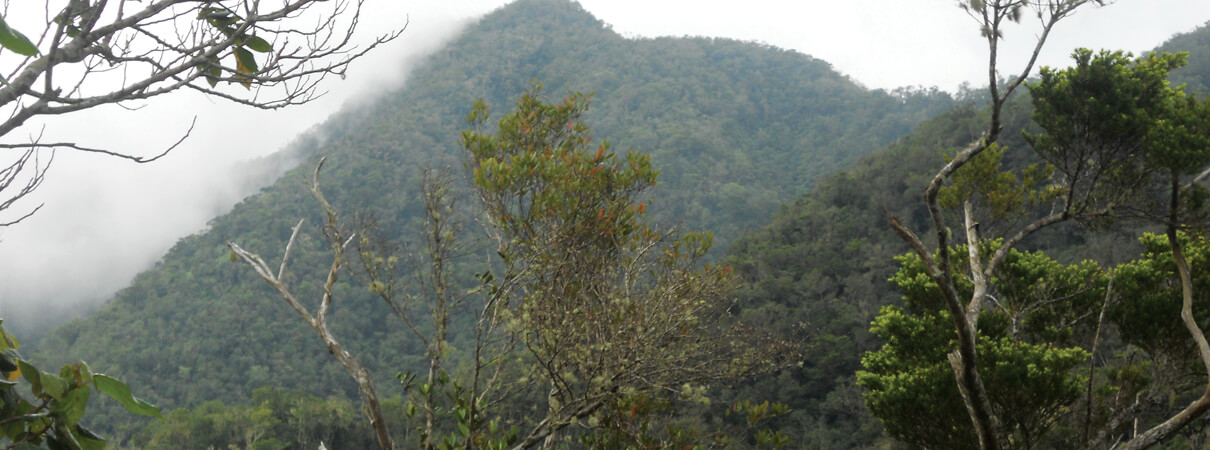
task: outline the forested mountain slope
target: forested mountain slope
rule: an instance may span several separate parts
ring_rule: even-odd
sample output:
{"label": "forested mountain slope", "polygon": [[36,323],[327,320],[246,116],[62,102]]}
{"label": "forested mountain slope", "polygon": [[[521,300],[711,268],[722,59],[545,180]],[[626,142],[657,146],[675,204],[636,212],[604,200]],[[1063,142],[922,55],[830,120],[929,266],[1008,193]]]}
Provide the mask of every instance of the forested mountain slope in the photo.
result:
{"label": "forested mountain slope", "polygon": [[1210,47],[1210,23],[1206,23],[1193,32],[1178,35],[1173,37],[1156,49],[1156,51],[1173,52],[1185,51],[1190,52],[1187,67],[1173,74],[1172,81],[1176,83],[1184,83],[1191,92],[1210,93],[1210,51],[1202,50]]}
{"label": "forested mountain slope", "polygon": [[[886,213],[891,212],[923,236],[930,216],[922,203],[923,188],[945,161],[942,156],[968,144],[978,136],[987,120],[985,111],[970,103],[922,123],[907,137],[837,173],[822,179],[812,191],[778,213],[769,225],[734,242],[727,258],[744,280],[742,297],[747,314],[786,331],[804,326],[809,349],[802,367],[756,383],[736,395],[740,398],[769,398],[789,403],[794,410],[781,425],[806,448],[869,448],[879,439],[879,427],[865,407],[854,379],[864,353],[883,345],[868,331],[881,306],[901,303],[901,292],[889,280],[900,266],[894,257],[909,252],[909,247],[890,229]],[[1021,248],[1029,250],[1045,249],[1049,254],[1071,264],[1085,258],[1115,263],[1136,257],[1142,249],[1136,239],[1143,228],[1128,226],[1094,235],[1072,233],[1074,225],[1066,225],[1034,235]],[[1172,74],[1173,82],[1187,84],[1193,92],[1210,93],[1210,25],[1191,33],[1175,36],[1157,50],[1189,52],[1189,65]],[[1020,168],[1037,161],[1022,137],[1022,131],[1032,127],[1030,102],[1023,94],[1006,106],[1001,144],[1007,147],[1006,166]]]}
{"label": "forested mountain slope", "polygon": [[[543,82],[547,97],[558,97],[570,90],[597,93],[587,119],[595,134],[619,147],[651,152],[662,177],[652,199],[657,222],[714,230],[721,245],[764,222],[782,204],[808,191],[816,179],[892,142],[928,116],[951,107],[950,97],[934,92],[871,92],[832,70],[827,63],[800,54],[763,45],[707,38],[624,39],[569,0],[521,0],[486,16],[446,48],[429,57],[400,91],[383,93],[374,104],[339,114],[317,132],[315,149],[298,168],[212,222],[208,231],[181,239],[155,267],[142,274],[91,317],[61,327],[39,345],[38,359],[47,364],[86,358],[95,370],[119,376],[149,400],[169,409],[216,399],[233,402],[249,398],[254,388],[269,386],[354,397],[356,388],[307,327],[248,267],[230,261],[224,242],[233,241],[276,262],[296,220],[307,218],[288,276],[302,299],[317,299],[321,276],[329,264],[319,230],[320,215],[301,183],[320,155],[329,158],[322,181],[329,200],[342,212],[372,214],[390,235],[417,232],[419,169],[427,166],[460,168],[463,157],[456,138],[474,99],[482,98],[502,112],[535,81]],[[419,363],[422,350],[364,289],[342,281],[332,319],[334,332],[375,374],[386,391],[392,389],[391,375]]]}

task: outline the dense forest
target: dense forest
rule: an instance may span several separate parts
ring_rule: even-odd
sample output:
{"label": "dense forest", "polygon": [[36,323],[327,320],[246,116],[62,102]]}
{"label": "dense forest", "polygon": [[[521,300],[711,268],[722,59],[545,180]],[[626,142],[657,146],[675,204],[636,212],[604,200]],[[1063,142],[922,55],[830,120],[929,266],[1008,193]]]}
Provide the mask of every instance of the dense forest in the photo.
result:
{"label": "dense forest", "polygon": [[[62,326],[40,344],[37,355],[51,364],[85,358],[96,368],[140,387],[144,398],[169,409],[211,401],[242,402],[255,389],[268,386],[320,395],[355,396],[356,389],[308,330],[248,268],[231,262],[224,242],[231,241],[271,259],[282,249],[296,219],[308,219],[292,263],[301,298],[315,298],[325,265],[318,207],[300,183],[320,156],[327,157],[325,190],[331,203],[344,212],[372,215],[389,237],[406,239],[421,230],[420,168],[462,168],[465,157],[457,142],[475,98],[503,112],[538,79],[551,101],[570,91],[594,93],[585,120],[594,135],[616,148],[648,152],[661,176],[649,196],[653,222],[714,232],[714,249],[722,250],[745,230],[755,229],[784,203],[807,191],[817,179],[905,135],[918,122],[954,104],[949,95],[935,91],[871,92],[834,71],[827,63],[796,53],[763,45],[710,38],[624,39],[571,1],[526,0],[491,13],[409,75],[408,85],[370,106],[338,114],[309,138],[324,144],[294,146],[309,152],[298,168],[212,222],[205,232],[182,239],[154,268],[142,274],[91,317]],[[417,367],[422,350],[367,292],[344,280],[336,288],[346,298],[332,316],[333,328],[386,387],[396,372]],[[126,420],[114,413],[99,421]]]}
{"label": "dense forest", "polygon": [[[494,118],[507,114],[523,95],[534,94],[554,107],[580,105],[573,92],[592,93],[583,99],[585,140],[603,144],[593,163],[597,165],[607,149],[648,153],[650,160],[618,156],[617,171],[653,184],[619,212],[646,216],[657,227],[713,231],[713,250],[698,256],[736,278],[731,321],[753,324],[795,343],[783,353],[795,359],[692,395],[711,400],[626,408],[662,419],[665,443],[705,440],[683,429],[731,431],[742,445],[796,448],[900,448],[904,441],[927,446],[883,425],[870,410],[856,376],[864,356],[881,348],[888,337],[870,327],[889,305],[925,315],[927,300],[912,299],[910,283],[890,281],[910,270],[904,243],[887,224],[888,213],[922,234],[931,225],[919,191],[946,158],[979,137],[990,113],[981,94],[956,99],[936,90],[871,91],[836,72],[824,61],[765,45],[710,38],[625,39],[569,0],[519,0],[486,16],[410,74],[407,85],[370,105],[341,112],[292,147],[303,163],[196,234],[182,239],[157,263],[90,316],[59,327],[39,342],[32,359],[48,367],[84,358],[95,369],[127,381],[138,395],[170,412],[162,422],[123,414],[115,401],[90,405],[90,424],[130,446],[150,448],[314,448],[369,448],[371,429],[358,404],[358,387],[304,322],[226,244],[232,242],[271,261],[279,261],[288,241],[294,243],[287,279],[308,309],[317,306],[333,256],[325,238],[334,224],[304,185],[324,157],[323,194],[347,225],[372,223],[382,237],[415,254],[425,246],[425,225],[433,223],[432,207],[421,194],[425,169],[447,169],[453,180],[447,187],[468,198],[484,194],[466,180],[478,163],[467,150],[467,118],[480,98]],[[426,345],[394,318],[371,274],[351,271],[330,289],[339,300],[330,317],[332,330],[369,370],[384,397],[383,408],[396,442],[423,440],[408,427],[407,373],[427,370]],[[1162,244],[1139,240],[1140,233],[1160,229],[1141,222],[1128,222],[1091,235],[1075,223],[1047,229],[1018,248],[1023,251],[1044,251],[1060,265],[1093,261],[1107,267],[1163,252]],[[1160,51],[1189,51],[1188,64],[1170,77],[1193,92],[1210,92],[1210,26],[1165,42]],[[1003,106],[1002,148],[1029,149],[1028,133],[1039,133],[1029,95],[1015,95]],[[496,252],[487,238],[471,238],[460,258],[452,260],[451,283],[463,290],[482,282],[482,262]],[[471,316],[456,316],[450,323],[450,365],[465,371],[476,343]],[[520,423],[544,394],[530,391],[510,397],[511,420]],[[1019,171],[1040,160],[1030,151],[1005,152],[1003,166]],[[1199,445],[1205,422],[1198,420],[1169,445]],[[595,448],[620,438],[584,432],[577,444]],[[1114,334],[1108,338],[1115,351],[1130,354],[1129,339]],[[1189,396],[1188,386],[1170,391],[1171,403]],[[464,204],[456,214],[472,218],[476,210]],[[305,219],[296,239],[290,234],[298,219]],[[1158,405],[1143,418],[1156,421]]]}

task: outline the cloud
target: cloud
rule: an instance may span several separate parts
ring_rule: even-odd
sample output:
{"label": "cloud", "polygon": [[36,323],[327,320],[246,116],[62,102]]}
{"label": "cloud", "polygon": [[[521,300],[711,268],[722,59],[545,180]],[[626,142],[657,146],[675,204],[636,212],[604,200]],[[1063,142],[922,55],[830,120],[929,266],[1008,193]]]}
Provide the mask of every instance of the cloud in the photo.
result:
{"label": "cloud", "polygon": [[257,110],[191,92],[179,92],[133,105],[136,110],[107,106],[33,122],[7,137],[22,139],[45,130],[44,142],[65,141],[147,155],[159,153],[184,136],[196,116],[196,124],[186,141],[166,157],[149,165],[60,149],[43,186],[4,217],[46,203],[37,214],[16,226],[0,229],[0,312],[9,328],[20,333],[40,324],[55,324],[85,312],[129,283],[135,274],[153,265],[180,237],[200,231],[210,219],[229,210],[235,203],[274,180],[262,178],[250,183],[248,171],[255,168],[246,162],[282,149],[295,137],[339,110],[380,92],[401,88],[410,69],[423,60],[422,56],[443,46],[469,23],[465,16],[438,8],[418,8],[406,15],[398,5],[376,9],[369,2],[360,29],[368,34],[385,32],[411,21],[402,37],[355,62],[344,81],[334,77],[325,81],[326,95],[309,104],[277,111]]}

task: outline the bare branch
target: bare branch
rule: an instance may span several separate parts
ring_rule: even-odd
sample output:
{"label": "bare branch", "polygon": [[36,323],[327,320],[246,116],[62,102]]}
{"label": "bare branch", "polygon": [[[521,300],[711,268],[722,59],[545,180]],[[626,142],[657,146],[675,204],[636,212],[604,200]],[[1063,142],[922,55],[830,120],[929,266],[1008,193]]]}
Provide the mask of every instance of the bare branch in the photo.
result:
{"label": "bare branch", "polygon": [[[329,75],[343,76],[349,64],[375,48],[399,37],[407,25],[406,18],[399,28],[360,44],[357,38],[363,0],[284,0],[266,8],[260,0],[233,0],[226,2],[187,0],[158,0],[140,3],[123,2],[71,2],[54,12],[48,3],[45,27],[37,32],[40,55],[25,58],[2,70],[9,74],[0,86],[0,106],[8,109],[7,117],[0,120],[0,137],[8,136],[35,117],[65,114],[108,104],[117,105],[189,89],[251,107],[273,109],[305,103],[321,97],[320,83]],[[38,143],[2,143],[0,149],[62,148],[145,163],[159,159],[179,146],[193,129],[192,123],[182,139],[154,156],[144,157],[74,142]],[[247,93],[232,92],[227,87],[232,84],[245,86]],[[107,72],[120,74],[120,79],[103,75]]]}
{"label": "bare branch", "polygon": [[[333,288],[345,262],[344,251],[353,240],[352,236],[345,240],[335,239],[332,242],[333,259],[324,284],[322,297],[317,314],[313,317],[293,295],[282,278],[290,252],[297,238],[302,223],[301,219],[293,228],[291,237],[287,243],[282,262],[276,275],[271,270],[268,264],[258,256],[243,249],[235,243],[228,242],[228,247],[242,260],[254,269],[261,278],[280,293],[284,301],[304,318],[317,333],[329,350],[345,368],[357,384],[360,392],[366,403],[371,425],[374,429],[381,449],[393,449],[395,444],[388,431],[378,398],[369,373],[355,358],[340,345],[328,329],[327,316],[333,297]],[[319,171],[323,163],[322,158],[314,173],[310,189],[317,200],[324,206],[328,213],[324,228],[331,231],[333,237],[338,237],[336,215],[323,198],[318,182]]]}

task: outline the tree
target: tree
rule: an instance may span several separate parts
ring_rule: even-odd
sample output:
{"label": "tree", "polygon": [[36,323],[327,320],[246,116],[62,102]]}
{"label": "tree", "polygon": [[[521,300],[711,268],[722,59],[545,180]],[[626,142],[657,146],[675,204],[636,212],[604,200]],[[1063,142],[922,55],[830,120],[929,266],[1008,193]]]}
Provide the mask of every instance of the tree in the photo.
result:
{"label": "tree", "polygon": [[[997,435],[1002,436],[1007,448],[1037,448],[1048,439],[1047,434],[1071,415],[1071,404],[1083,395],[1090,375],[1076,369],[1086,368],[1098,323],[1096,318],[1104,303],[1109,275],[1094,262],[1064,266],[1040,252],[1026,253],[1012,250],[990,280],[996,288],[996,307],[983,312],[979,318],[978,367],[993,411],[997,412]],[[955,335],[935,282],[926,274],[923,261],[916,254],[901,256],[902,267],[892,280],[904,294],[904,307],[886,306],[872,325],[872,331],[886,342],[880,350],[866,354],[857,381],[866,391],[866,405],[881,419],[888,434],[901,440],[929,448],[966,448],[977,439],[946,355],[955,345]],[[974,287],[969,277],[959,276],[966,267],[956,268],[957,289],[961,295],[970,295]],[[922,409],[931,412],[925,418],[918,414]],[[994,248],[994,241],[983,252]]]}
{"label": "tree", "polygon": [[[637,196],[655,183],[656,174],[647,155],[632,152],[619,158],[605,142],[593,148],[589,131],[581,120],[589,97],[574,93],[560,104],[545,104],[534,90],[521,97],[515,110],[498,121],[495,134],[484,132],[488,107],[477,101],[468,118],[474,127],[461,135],[475,189],[484,206],[486,230],[499,258],[476,276],[482,284],[463,297],[450,281],[460,228],[453,216],[449,183],[430,173],[422,190],[427,222],[421,280],[410,286],[396,276],[399,259],[390,246],[363,235],[361,252],[367,288],[381,297],[425,345],[429,373],[423,378],[409,373],[399,375],[409,395],[408,415],[422,412],[418,446],[426,448],[527,448],[556,445],[567,426],[580,425],[590,430],[614,423],[621,407],[633,418],[648,400],[702,398],[706,385],[774,369],[793,356],[790,345],[776,341],[728,319],[730,268],[699,265],[710,244],[710,235],[658,230],[644,221],[648,203]],[[286,247],[281,268],[275,272],[259,257],[230,242],[233,253],[247,263],[311,324],[360,386],[382,448],[391,448],[373,387],[365,370],[336,341],[323,321],[332,302],[332,286],[351,258],[346,250],[356,237],[343,226],[318,188],[318,167],[311,190],[327,213],[324,227],[333,257],[317,315],[307,312],[282,279],[298,225]],[[492,409],[508,395],[537,384],[546,393],[541,414],[524,422],[529,431],[499,429],[502,412]],[[473,312],[473,349],[463,356],[465,371],[450,370],[449,323],[457,312]],[[638,442],[649,437],[617,433],[610,442]],[[425,301],[407,294],[423,284]],[[501,378],[504,370],[522,375],[507,382]],[[416,313],[427,315],[432,322],[421,324]]]}
{"label": "tree", "polygon": [[[1037,57],[1053,27],[1081,7],[1094,2],[1086,0],[1052,0],[1037,2],[1010,0],[972,0],[959,2],[959,6],[976,20],[989,49],[988,90],[991,103],[987,128],[981,137],[958,152],[933,178],[925,189],[924,200],[932,220],[932,232],[936,239],[937,255],[933,255],[922,241],[896,218],[891,217],[891,225],[924,261],[929,276],[934,279],[943,293],[947,310],[958,335],[958,350],[948,356],[981,446],[984,450],[1000,448],[1000,441],[995,432],[993,413],[976,364],[978,326],[977,320],[988,294],[987,278],[1011,248],[1031,233],[1066,216],[1048,216],[1031,224],[1007,239],[989,261],[984,262],[977,250],[981,241],[972,202],[963,201],[970,265],[974,289],[968,301],[964,302],[958,297],[951,269],[950,233],[938,197],[944,184],[962,167],[995,144],[1002,129],[1001,116],[1005,103],[1030,74]],[[1021,72],[1001,85],[998,76],[998,47],[1005,26],[1022,18],[1027,10],[1039,19],[1042,29],[1030,58]]]}
{"label": "tree", "polygon": [[[46,4],[46,22],[31,39],[3,19],[9,12],[0,13],[0,47],[14,54],[0,74],[0,105],[11,111],[0,124],[0,136],[8,136],[36,116],[59,115],[110,104],[124,105],[184,89],[254,107],[273,109],[304,103],[319,96],[318,83],[329,75],[342,76],[349,63],[379,45],[397,37],[403,29],[380,36],[361,48],[354,41],[363,0],[287,0],[269,8],[258,1],[238,0],[199,1],[193,0],[157,0],[148,2],[93,0],[69,0]],[[141,156],[118,150],[91,147],[79,142],[44,142],[36,136],[27,142],[0,142],[0,147],[18,151],[6,168],[0,169],[0,212],[35,190],[42,181],[57,149],[94,153],[144,163],[159,159],[178,145],[180,141],[154,156]],[[0,221],[0,226],[12,225],[33,214],[40,206],[14,218]],[[247,94],[226,87],[232,84],[243,86]],[[29,24],[19,25],[28,31],[34,27]]]}
{"label": "tree", "polygon": [[349,261],[346,252],[357,235],[348,235],[339,225],[337,213],[324,197],[319,184],[319,175],[324,162],[321,158],[312,176],[309,187],[316,200],[323,208],[325,215],[324,233],[332,253],[332,263],[323,284],[322,295],[316,313],[312,314],[292,292],[284,279],[285,273],[291,250],[303,224],[302,219],[295,225],[285,248],[279,268],[275,273],[262,258],[243,249],[238,244],[227,242],[233,255],[252,267],[262,279],[280,293],[284,301],[302,317],[317,333],[329,351],[349,373],[359,387],[359,391],[365,402],[371,425],[375,432],[379,448],[392,449],[396,446],[388,430],[376,390],[368,372],[354,356],[346,351],[329,329],[327,320],[333,298],[333,288]]}
{"label": "tree", "polygon": [[704,385],[776,368],[778,357],[789,357],[788,348],[728,320],[726,296],[730,288],[731,268],[699,264],[711,244],[711,235],[660,230],[644,221],[649,204],[639,196],[657,181],[648,155],[628,151],[624,158],[612,152],[607,142],[595,145],[582,117],[590,97],[574,93],[558,105],[541,102],[537,88],[519,98],[515,110],[497,121],[495,134],[486,133],[487,105],[477,102],[468,119],[475,128],[462,133],[462,144],[470,152],[473,183],[487,210],[489,233],[501,258],[503,273],[495,278],[514,288],[505,320],[536,366],[536,372],[548,389],[546,414],[516,447],[527,448],[543,441],[548,448],[557,442],[559,430],[585,419],[591,425],[598,412],[637,396],[692,395]]}
{"label": "tree", "polygon": [[[991,385],[995,372],[989,364],[997,358],[994,349],[980,347],[998,334],[996,328],[986,326],[987,316],[1017,316],[1006,297],[1010,286],[1029,279],[1002,277],[1016,246],[1040,230],[1068,220],[1101,227],[1123,217],[1156,219],[1165,226],[1184,300],[1180,315],[1206,366],[1210,370],[1210,350],[1192,311],[1193,287],[1177,234],[1200,220],[1205,189],[1196,184],[1207,176],[1200,170],[1207,165],[1207,106],[1168,85],[1167,72],[1183,64],[1179,55],[1151,55],[1134,61],[1120,53],[1077,51],[1075,67],[1060,71],[1042,69],[1040,82],[1028,85],[1035,108],[1034,120],[1045,132],[1026,137],[1035,152],[1048,165],[1031,167],[1020,174],[1000,171],[1001,150],[998,146],[1001,110],[1013,90],[1022,84],[1032,65],[1002,86],[996,78],[996,45],[1004,19],[1017,20],[1025,7],[1033,8],[1045,25],[1034,54],[1035,58],[1053,24],[1087,2],[1074,1],[1032,2],[963,2],[961,6],[980,20],[991,51],[989,85],[992,102],[988,128],[980,139],[957,152],[929,183],[924,195],[937,245],[934,251],[896,218],[891,218],[892,227],[913,249],[934,296],[939,297],[954,331],[954,351],[946,355],[976,438],[983,449],[1034,445],[1023,434],[1030,428],[1016,422],[994,393],[1005,388]],[[1210,394],[1204,394],[1185,409],[1126,443],[1125,448],[1147,447],[1172,434],[1210,407]],[[1101,418],[1099,434],[1092,436],[1093,373],[1089,373],[1083,432],[1078,445],[1093,446],[1114,434],[1124,417],[1139,413],[1135,407],[1114,411],[1113,417]],[[1095,327],[1081,346],[1090,354],[1097,352],[1108,295],[1098,307],[1087,302],[1050,321],[1071,324],[1098,316]],[[1056,363],[1069,343],[1046,336],[1035,341],[1046,346],[1032,359]],[[964,223],[965,246],[951,247],[950,241],[959,238],[946,226],[947,210],[955,211]],[[1137,379],[1103,368],[1117,389],[1127,390]],[[1030,375],[1031,382],[1054,376],[1059,380],[1076,375],[1058,364],[1049,373]],[[875,324],[885,335],[895,310],[891,310]],[[1068,302],[1074,291],[1055,290],[1051,301]],[[1066,405],[1078,398],[1054,392],[1050,400]],[[881,393],[874,391],[866,399],[873,407]],[[1014,222],[1033,213],[1023,226],[1012,228]],[[956,263],[952,255],[966,253],[965,263]],[[877,385],[876,377],[864,376],[869,386]],[[884,347],[883,354],[893,354],[895,349]],[[877,367],[880,359],[867,359]]]}

